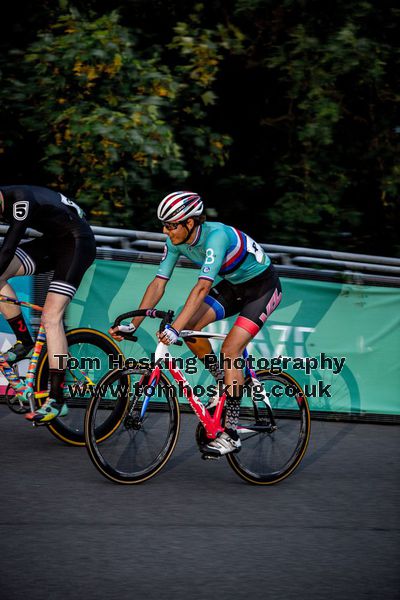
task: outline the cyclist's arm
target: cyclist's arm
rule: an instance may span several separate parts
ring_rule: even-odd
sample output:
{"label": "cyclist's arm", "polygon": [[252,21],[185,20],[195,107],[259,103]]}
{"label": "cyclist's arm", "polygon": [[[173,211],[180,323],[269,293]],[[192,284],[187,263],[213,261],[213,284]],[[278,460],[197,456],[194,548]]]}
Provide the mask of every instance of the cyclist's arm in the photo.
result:
{"label": "cyclist's arm", "polygon": [[167,239],[157,274],[158,278],[168,281],[170,278],[177,262],[179,258],[180,254],[179,250],[174,246],[172,244],[169,239]]}
{"label": "cyclist's arm", "polygon": [[[165,245],[163,254],[156,277],[148,286],[141,302],[138,308],[154,308],[158,303],[162,297],[166,286],[174,269],[180,255],[179,251],[167,240]],[[145,317],[137,317],[132,320],[133,325],[137,328]]]}
{"label": "cyclist's arm", "polygon": [[204,246],[206,255],[199,274],[199,280],[204,279],[213,282],[218,275],[223,263],[229,248],[229,239],[225,232],[221,231],[212,231],[206,240]]}
{"label": "cyclist's arm", "polygon": [[[139,308],[154,308],[158,303],[164,294],[165,288],[168,282],[168,279],[164,279],[156,276],[148,286],[140,303]],[[116,340],[120,341],[124,338],[119,333],[118,328],[110,328],[109,331],[110,335]],[[134,326],[137,329],[145,317],[134,317],[131,322]]]}
{"label": "cyclist's arm", "polygon": [[208,294],[221,267],[227,250],[229,246],[229,240],[224,232],[212,232],[208,237],[205,243],[206,254],[204,262],[200,270],[198,282],[191,292],[182,310],[175,321],[173,326],[178,332],[182,330],[200,307]]}
{"label": "cyclist's arm", "polygon": [[13,219],[10,224],[9,228],[0,249],[0,275],[4,273],[9,265],[14,256],[17,247],[24,235],[28,226],[29,226],[31,218],[31,208],[29,203],[23,214],[23,218],[20,220]]}
{"label": "cyclist's arm", "polygon": [[[163,279],[156,276],[153,281],[149,284],[147,288],[138,309],[145,308],[155,308],[158,303],[164,295],[165,288],[168,282],[168,279]],[[145,317],[136,317],[132,319],[132,323],[137,329]]]}
{"label": "cyclist's arm", "polygon": [[[166,285],[168,282],[180,255],[179,251],[167,239],[164,250],[156,277],[148,286],[140,304],[138,308],[154,308],[163,296]],[[123,339],[119,333],[117,328],[110,328],[109,331],[110,335],[115,339],[119,341]],[[131,322],[136,329],[139,326],[145,317],[134,317]]]}
{"label": "cyclist's arm", "polygon": [[199,280],[190,293],[182,310],[175,321],[172,326],[179,332],[184,328],[191,318],[201,306],[209,292],[214,282],[200,278]]}

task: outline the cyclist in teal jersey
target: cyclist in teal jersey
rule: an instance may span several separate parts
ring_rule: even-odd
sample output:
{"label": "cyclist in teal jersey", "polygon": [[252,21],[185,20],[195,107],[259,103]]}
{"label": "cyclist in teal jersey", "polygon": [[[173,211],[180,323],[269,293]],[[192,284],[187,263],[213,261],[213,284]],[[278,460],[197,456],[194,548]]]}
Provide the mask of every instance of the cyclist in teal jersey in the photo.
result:
{"label": "cyclist in teal jersey", "polygon": [[[163,222],[163,230],[168,236],[157,275],[147,288],[139,308],[154,308],[163,296],[165,289],[180,256],[185,256],[199,266],[198,281],[191,291],[182,309],[172,325],[168,325],[158,337],[165,344],[172,344],[178,339],[180,331],[185,328],[198,330],[215,321],[237,314],[237,318],[221,347],[224,367],[224,374],[217,367],[209,369],[217,380],[224,379],[224,390],[227,394],[225,430],[205,447],[205,451],[219,455],[240,451],[241,443],[236,430],[244,384],[243,371],[235,367],[235,359],[240,358],[245,347],[260,330],[269,316],[281,301],[282,293],[279,279],[270,259],[256,242],[240,230],[222,223],[206,222],[203,212],[203,203],[199,195],[184,190],[167,195],[158,206],[158,218]],[[193,342],[186,341],[189,348],[203,362],[211,355],[213,360],[208,359],[208,364],[218,365],[218,361],[213,352],[210,342],[204,338]],[[121,340],[119,332],[134,332],[144,318],[135,316],[130,325],[110,329],[111,336]],[[207,406],[211,409],[219,399],[215,396]],[[222,279],[214,286],[217,276]]]}
{"label": "cyclist in teal jersey", "polygon": [[204,222],[197,227],[196,235],[193,242],[174,245],[171,239],[167,239],[163,257],[158,273],[158,277],[169,279],[177,261],[182,254],[201,268],[199,279],[204,279],[213,282],[218,275],[233,283],[243,283],[264,272],[271,262],[258,244],[239,230],[221,223],[210,223]]}

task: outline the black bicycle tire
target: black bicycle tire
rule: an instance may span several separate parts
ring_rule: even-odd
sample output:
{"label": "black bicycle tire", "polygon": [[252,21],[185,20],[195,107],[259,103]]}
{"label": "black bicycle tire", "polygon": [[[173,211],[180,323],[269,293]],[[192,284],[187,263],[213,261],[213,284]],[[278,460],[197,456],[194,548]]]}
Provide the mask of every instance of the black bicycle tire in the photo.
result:
{"label": "black bicycle tire", "polygon": [[[118,345],[110,338],[105,334],[97,330],[86,328],[78,328],[68,331],[66,334],[68,346],[79,343],[84,343],[89,344],[101,349],[104,353],[116,359],[121,355],[121,351]],[[56,419],[46,426],[50,432],[58,439],[70,445],[79,446],[85,446],[84,426],[81,432],[72,431],[65,423],[62,419]],[[47,348],[45,345],[38,361],[35,385],[35,390],[41,390],[47,388],[48,376],[48,357]],[[110,423],[109,431],[104,431],[98,433],[103,440],[111,434],[115,424]],[[40,407],[45,400],[38,399],[37,401]]]}
{"label": "black bicycle tire", "polygon": [[236,473],[243,479],[249,483],[260,485],[272,485],[284,480],[297,468],[305,454],[309,441],[311,429],[311,421],[310,412],[307,399],[301,387],[296,380],[286,373],[274,374],[267,370],[259,370],[256,373],[261,382],[264,379],[283,381],[290,386],[294,386],[302,396],[302,400],[300,409],[302,421],[302,427],[300,433],[298,442],[296,446],[291,460],[282,471],[275,471],[267,475],[257,475],[252,470],[244,468],[241,462],[240,452],[237,454],[230,454],[226,455],[229,464]]}
{"label": "black bicycle tire", "polygon": [[[121,371],[111,371],[102,378],[97,386],[88,406],[85,417],[85,440],[90,459],[98,471],[106,478],[115,483],[129,485],[143,483],[156,475],[168,461],[176,445],[179,436],[180,426],[180,409],[178,399],[175,394],[166,394],[166,399],[172,403],[172,430],[166,444],[160,453],[161,459],[147,471],[138,475],[134,473],[124,476],[107,463],[98,448],[102,446],[93,434],[93,425],[92,421],[95,416],[98,403],[101,401],[101,389],[115,382],[114,378],[116,373],[122,376],[128,376],[133,374],[137,374],[148,368],[144,367],[141,370],[140,366],[130,369],[125,369]],[[168,387],[171,385],[169,380],[162,371],[159,384]],[[129,401],[128,397],[125,406],[126,411]],[[108,441],[110,442],[112,438],[110,437]]]}

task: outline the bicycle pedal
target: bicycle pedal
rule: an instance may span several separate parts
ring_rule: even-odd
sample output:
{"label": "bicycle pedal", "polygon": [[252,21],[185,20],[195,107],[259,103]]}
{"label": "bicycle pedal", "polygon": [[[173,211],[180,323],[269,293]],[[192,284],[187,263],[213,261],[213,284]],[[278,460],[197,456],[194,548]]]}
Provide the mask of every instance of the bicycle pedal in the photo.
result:
{"label": "bicycle pedal", "polygon": [[219,460],[221,457],[221,455],[219,455],[211,453],[206,452],[202,452],[201,457],[204,460]]}
{"label": "bicycle pedal", "polygon": [[25,415],[25,419],[32,424],[33,427],[39,427],[45,425],[46,425],[46,423],[42,423],[34,421],[31,417],[32,413],[28,413],[30,414]]}

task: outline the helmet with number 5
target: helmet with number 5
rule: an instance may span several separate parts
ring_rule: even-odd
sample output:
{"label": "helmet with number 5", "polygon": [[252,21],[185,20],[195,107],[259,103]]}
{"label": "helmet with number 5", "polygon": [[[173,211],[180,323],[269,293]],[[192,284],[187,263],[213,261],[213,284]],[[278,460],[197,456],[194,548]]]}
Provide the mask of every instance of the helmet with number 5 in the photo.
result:
{"label": "helmet with number 5", "polygon": [[166,223],[178,223],[184,221],[189,218],[200,216],[203,212],[204,207],[201,197],[196,193],[188,191],[179,191],[170,194],[163,198],[158,207],[157,213],[158,219]]}

